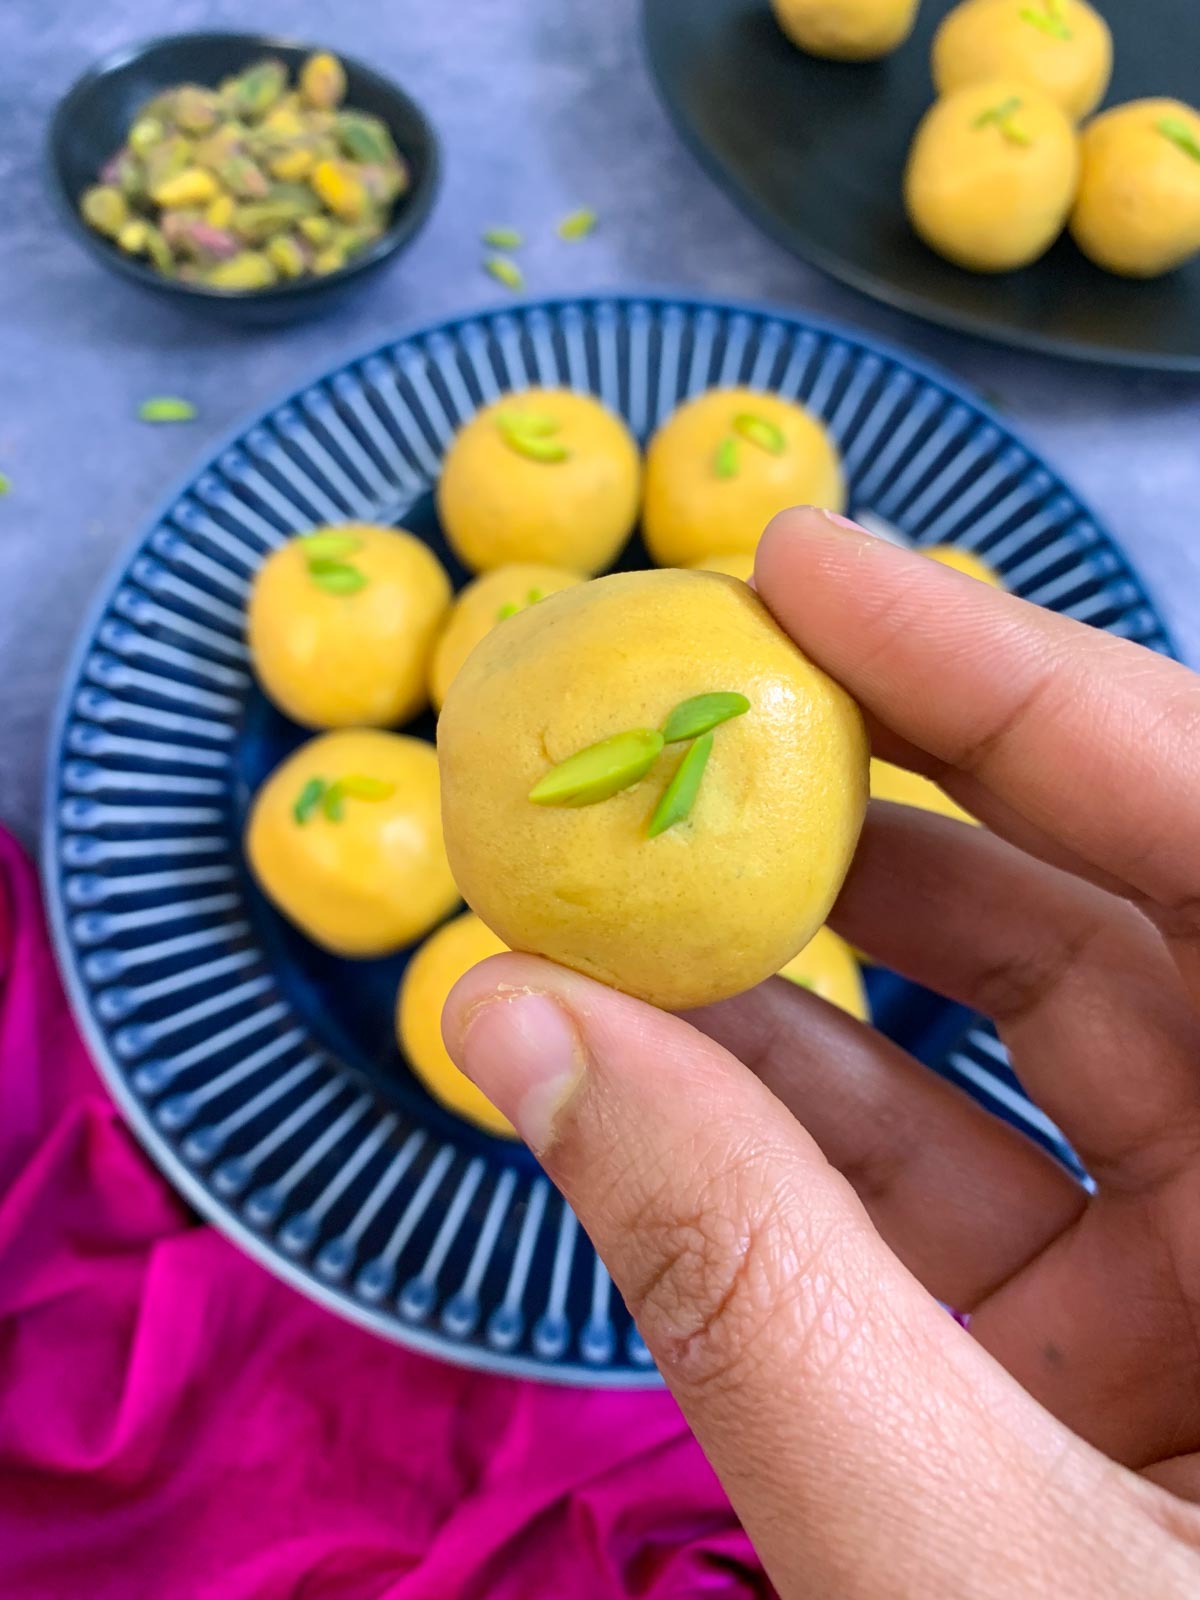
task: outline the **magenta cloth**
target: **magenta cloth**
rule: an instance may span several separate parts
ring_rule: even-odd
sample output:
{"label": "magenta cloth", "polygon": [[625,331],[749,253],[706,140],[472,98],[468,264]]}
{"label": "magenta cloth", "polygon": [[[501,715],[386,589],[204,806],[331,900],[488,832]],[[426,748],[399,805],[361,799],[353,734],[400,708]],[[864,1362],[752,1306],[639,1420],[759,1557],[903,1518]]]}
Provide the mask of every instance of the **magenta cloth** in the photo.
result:
{"label": "magenta cloth", "polygon": [[406,1351],[339,1320],[275,1279],[187,1210],[140,1152],[103,1088],[70,1019],[47,941],[33,871],[11,839],[0,831],[0,1594],[7,1600],[536,1600],[766,1595],[771,1591],[713,1475],[668,1395],[568,1390],[469,1373]]}

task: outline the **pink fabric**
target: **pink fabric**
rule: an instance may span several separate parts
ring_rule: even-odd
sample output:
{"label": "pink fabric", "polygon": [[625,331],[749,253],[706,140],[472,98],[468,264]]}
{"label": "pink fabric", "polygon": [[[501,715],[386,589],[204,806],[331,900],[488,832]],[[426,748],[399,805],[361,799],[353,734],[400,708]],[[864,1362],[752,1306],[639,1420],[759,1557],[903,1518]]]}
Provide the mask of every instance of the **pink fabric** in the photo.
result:
{"label": "pink fabric", "polygon": [[404,1351],[334,1318],[282,1284],[191,1215],[141,1154],[102,1088],[69,1018],[46,940],[33,872],[9,837],[0,831],[0,1594],[7,1600],[538,1600],[765,1595],[769,1592],[754,1554],[671,1400],[663,1394],[604,1395],[476,1376]]}

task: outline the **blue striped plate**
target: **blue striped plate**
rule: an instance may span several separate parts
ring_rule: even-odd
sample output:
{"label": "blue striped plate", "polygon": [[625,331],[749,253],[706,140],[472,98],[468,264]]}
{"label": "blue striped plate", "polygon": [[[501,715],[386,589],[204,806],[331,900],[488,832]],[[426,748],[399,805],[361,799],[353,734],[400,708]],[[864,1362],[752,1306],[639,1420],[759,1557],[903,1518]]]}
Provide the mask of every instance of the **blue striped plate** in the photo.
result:
{"label": "blue striped plate", "polygon": [[[347,1317],[407,1344],[476,1367],[578,1383],[635,1386],[658,1381],[644,1345],[576,1220],[524,1151],[466,1128],[431,1102],[408,1072],[392,1040],[392,1002],[405,957],[351,965],[314,950],[263,903],[246,874],[239,841],[249,794],[302,735],[263,702],[249,675],[242,627],[248,584],[267,551],[314,523],[352,519],[405,523],[446,557],[430,495],[448,439],[481,403],[531,384],[563,384],[597,393],[643,437],[685,397],[714,384],[744,383],[800,399],[828,421],[846,460],[853,511],[915,543],[955,542],[981,552],[1019,594],[1165,652],[1162,625],[1121,552],[1061,480],[972,395],[899,353],[845,331],[766,309],[644,296],[532,304],[428,327],[346,363],[239,429],[169,500],[120,561],[83,633],[62,695],[45,811],[45,881],[58,953],[78,1019],[114,1095],[156,1162],[197,1208],[281,1277]],[[869,975],[876,1015],[886,1031],[1070,1162],[1057,1130],[1022,1096],[995,1036],[974,1017],[884,972]]]}

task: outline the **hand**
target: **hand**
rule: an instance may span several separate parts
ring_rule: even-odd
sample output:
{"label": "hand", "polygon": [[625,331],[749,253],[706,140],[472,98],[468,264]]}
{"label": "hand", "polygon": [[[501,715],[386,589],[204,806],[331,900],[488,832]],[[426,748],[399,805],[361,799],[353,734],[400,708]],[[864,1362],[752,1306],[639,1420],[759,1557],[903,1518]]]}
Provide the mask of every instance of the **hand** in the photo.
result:
{"label": "hand", "polygon": [[[450,997],[443,1026],[454,1058],[516,1124],[582,1219],[783,1597],[1195,1596],[1200,1590],[1200,1412],[1200,681],[1183,668],[804,510],[777,517],[758,548],[756,587],[783,627],[866,708],[876,752],[934,776],[987,830],[899,807],[873,805],[833,926],[891,968],[993,1016],[1029,1091],[1067,1134],[1098,1185],[1092,1197],[1038,1150],[868,1028],[780,979],[690,1018],[672,1017],[534,957],[499,956],[468,973]],[[932,1297],[971,1313],[965,1333]]]}

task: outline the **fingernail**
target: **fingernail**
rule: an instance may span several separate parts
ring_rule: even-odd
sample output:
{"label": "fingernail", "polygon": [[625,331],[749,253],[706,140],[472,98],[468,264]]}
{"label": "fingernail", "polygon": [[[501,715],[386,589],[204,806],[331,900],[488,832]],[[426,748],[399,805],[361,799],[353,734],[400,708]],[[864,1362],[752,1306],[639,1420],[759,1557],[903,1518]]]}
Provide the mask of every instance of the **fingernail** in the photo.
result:
{"label": "fingernail", "polygon": [[467,1018],[457,1053],[459,1067],[505,1116],[535,1153],[545,1150],[553,1140],[555,1120],[582,1079],[585,1052],[571,1017],[555,1000],[540,992],[524,990],[492,996],[477,1006]]}
{"label": "fingernail", "polygon": [[870,536],[869,531],[851,519],[841,514],[826,508],[818,508],[822,517],[839,528],[859,535]]}

